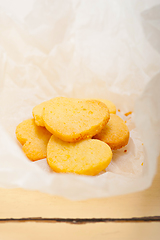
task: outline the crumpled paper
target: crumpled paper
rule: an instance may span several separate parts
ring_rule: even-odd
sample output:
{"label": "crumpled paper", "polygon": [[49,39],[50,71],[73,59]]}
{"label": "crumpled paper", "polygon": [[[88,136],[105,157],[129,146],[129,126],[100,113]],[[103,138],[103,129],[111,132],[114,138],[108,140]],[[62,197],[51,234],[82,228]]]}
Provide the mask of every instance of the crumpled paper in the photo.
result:
{"label": "crumpled paper", "polygon": [[[8,15],[1,9],[0,14],[0,133],[0,187],[11,188],[19,187],[32,190],[37,190],[75,200],[106,197],[134,192],[148,188],[151,184],[156,171],[156,163],[160,147],[160,100],[159,96],[160,84],[160,5],[158,0],[138,1],[116,0],[112,1],[56,0],[45,1],[41,0],[34,3],[33,8],[24,18],[20,20]],[[106,170],[94,177],[71,174],[57,174],[50,169],[45,159],[35,162],[31,162],[25,157],[15,136],[15,128],[21,121],[32,117],[32,108],[41,102],[57,96],[84,98],[103,98],[113,101],[118,109],[117,114],[125,120],[130,132],[130,139],[127,146],[114,152],[112,161]],[[128,117],[124,115],[128,111],[133,111]]]}

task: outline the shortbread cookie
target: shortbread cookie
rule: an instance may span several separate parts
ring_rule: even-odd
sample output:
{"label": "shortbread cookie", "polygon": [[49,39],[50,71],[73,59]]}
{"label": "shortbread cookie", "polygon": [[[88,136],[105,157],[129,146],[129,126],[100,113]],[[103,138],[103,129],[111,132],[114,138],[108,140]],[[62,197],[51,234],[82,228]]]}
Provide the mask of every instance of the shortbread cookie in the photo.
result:
{"label": "shortbread cookie", "polygon": [[129,131],[127,126],[125,123],[118,115],[114,114],[110,114],[110,119],[109,121],[99,134],[98,134],[94,136],[94,139],[98,139],[105,142],[106,143],[110,146],[112,150],[120,149],[126,145],[127,145],[129,138]]}
{"label": "shortbread cookie", "polygon": [[64,141],[70,142],[74,142],[79,141],[83,139],[90,138],[100,132],[105,125],[108,121],[110,117],[109,111],[106,105],[100,101],[94,100],[86,100],[69,98],[61,97],[56,97],[58,98],[51,99],[46,105],[43,111],[43,119],[45,127],[53,134],[57,137]]}
{"label": "shortbread cookie", "polygon": [[46,102],[42,102],[41,104],[35,106],[32,111],[33,116],[35,120],[35,122],[37,126],[44,126],[43,117],[42,119],[43,110],[45,106],[48,101],[44,101]]}
{"label": "shortbread cookie", "polygon": [[98,140],[92,139],[86,139],[75,143],[71,143],[65,142],[57,138],[53,135],[52,136],[49,141],[47,148],[47,161],[52,170],[56,172],[67,173],[72,173],[88,175],[96,175],[107,167],[111,161],[112,157],[112,152],[109,146],[103,142]]}
{"label": "shortbread cookie", "polygon": [[[33,108],[32,113],[35,120],[36,125],[39,126],[44,126],[43,117],[42,118],[43,110],[48,102],[49,101],[45,101],[38,105]],[[107,106],[110,113],[114,113],[115,115],[116,111],[116,107],[113,102],[110,101],[105,99],[93,99],[96,100],[103,102]],[[92,99],[87,99],[90,100]]]}
{"label": "shortbread cookie", "polygon": [[23,145],[22,149],[26,155],[30,160],[34,161],[45,158],[47,153],[47,145],[50,138],[52,134],[49,132],[43,127],[38,127],[35,123],[34,119],[29,119],[22,122],[17,126],[16,131],[16,136],[19,142]]}
{"label": "shortbread cookie", "polygon": [[100,101],[104,103],[105,103],[108,108],[110,113],[115,114],[116,114],[116,107],[113,102],[110,101],[105,99],[95,99]]}

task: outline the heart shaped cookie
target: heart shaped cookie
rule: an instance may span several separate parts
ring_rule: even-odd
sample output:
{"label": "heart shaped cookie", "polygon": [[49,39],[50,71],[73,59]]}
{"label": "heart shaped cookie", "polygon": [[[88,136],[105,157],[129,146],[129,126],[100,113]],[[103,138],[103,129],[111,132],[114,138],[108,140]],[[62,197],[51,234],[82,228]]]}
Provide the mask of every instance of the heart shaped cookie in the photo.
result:
{"label": "heart shaped cookie", "polygon": [[47,145],[50,138],[52,134],[49,132],[43,127],[38,127],[35,123],[34,119],[29,119],[22,122],[17,126],[16,131],[16,136],[19,142],[23,145],[22,149],[26,155],[30,160],[34,161],[45,158],[47,154]]}
{"label": "heart shaped cookie", "polygon": [[116,107],[114,103],[106,99],[95,99],[100,101],[104,103],[105,103],[108,108],[109,112],[113,114],[116,114]]}
{"label": "heart shaped cookie", "polygon": [[41,104],[35,106],[32,111],[32,114],[35,120],[35,122],[37,126],[42,126],[43,128],[44,124],[42,116],[43,114],[43,109],[44,109],[48,101],[47,101],[40,103]]}
{"label": "heart shaped cookie", "polygon": [[79,141],[83,139],[90,138],[100,132],[105,125],[108,121],[110,117],[109,111],[106,105],[100,101],[94,100],[87,100],[68,98],[62,97],[58,97],[50,100],[45,106],[43,113],[43,121],[46,128],[49,131],[57,137],[64,141],[70,142],[74,142]]}
{"label": "heart shaped cookie", "polygon": [[112,150],[120,149],[126,145],[127,145],[129,138],[129,131],[127,126],[125,123],[118,115],[114,114],[110,114],[110,119],[109,121],[99,134],[98,134],[94,136],[94,139],[98,139],[105,142],[106,143],[110,146]]}
{"label": "heart shaped cookie", "polygon": [[101,141],[93,139],[86,139],[75,143],[71,143],[65,142],[57,138],[56,138],[53,134],[48,143],[47,150],[47,161],[49,165],[55,172],[68,173],[72,173],[88,175],[96,175],[107,167],[111,161],[112,157],[112,152],[109,146],[105,143]]}

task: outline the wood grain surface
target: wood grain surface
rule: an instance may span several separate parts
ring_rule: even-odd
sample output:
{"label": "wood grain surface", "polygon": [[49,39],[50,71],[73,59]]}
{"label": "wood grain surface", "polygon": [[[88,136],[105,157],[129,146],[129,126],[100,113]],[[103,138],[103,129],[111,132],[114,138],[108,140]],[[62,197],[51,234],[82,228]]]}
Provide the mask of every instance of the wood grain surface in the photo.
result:
{"label": "wood grain surface", "polygon": [[159,240],[160,228],[160,223],[154,222],[148,223],[144,222],[138,223],[96,223],[79,225],[75,224],[76,225],[64,223],[47,223],[49,222],[44,223],[30,222],[25,223],[21,222],[17,223],[0,223],[0,239],[3,240],[52,240],[50,239],[63,240],[63,239],[70,240],[107,240],[105,239],[114,240]]}

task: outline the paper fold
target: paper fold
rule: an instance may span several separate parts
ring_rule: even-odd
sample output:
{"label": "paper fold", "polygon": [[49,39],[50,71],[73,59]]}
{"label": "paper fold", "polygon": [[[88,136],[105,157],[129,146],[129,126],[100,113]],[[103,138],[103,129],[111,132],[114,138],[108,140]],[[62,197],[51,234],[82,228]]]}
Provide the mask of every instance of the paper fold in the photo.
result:
{"label": "paper fold", "polygon": [[[143,190],[150,186],[156,171],[156,163],[160,147],[160,134],[159,130],[160,120],[160,101],[159,97],[160,83],[160,53],[159,49],[160,31],[158,24],[160,20],[160,5],[155,1],[142,1],[140,6],[139,1],[77,1],[42,1],[35,2],[33,9],[22,22],[19,22],[2,11],[0,13],[0,31],[1,35],[0,42],[0,170],[0,187],[12,188],[19,187],[46,192],[50,194],[57,195],[76,200],[91,198],[106,197]],[[82,176],[71,174],[61,174],[53,173],[49,168],[45,160],[31,162],[25,157],[15,136],[15,128],[21,121],[32,117],[32,108],[41,102],[57,96],[84,98],[103,98],[113,101],[117,108],[117,112],[127,123],[130,133],[130,140],[128,145],[124,148],[114,152],[114,157],[106,171],[95,177]],[[123,114],[130,111],[134,112],[127,117]]]}

